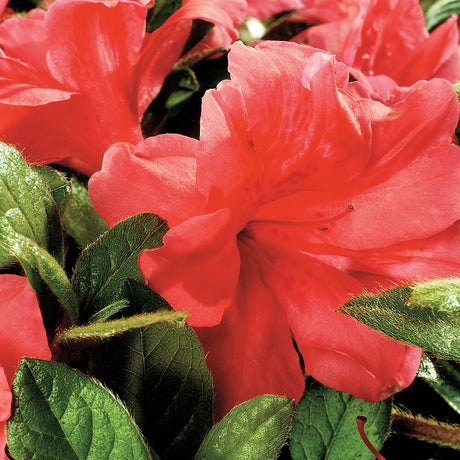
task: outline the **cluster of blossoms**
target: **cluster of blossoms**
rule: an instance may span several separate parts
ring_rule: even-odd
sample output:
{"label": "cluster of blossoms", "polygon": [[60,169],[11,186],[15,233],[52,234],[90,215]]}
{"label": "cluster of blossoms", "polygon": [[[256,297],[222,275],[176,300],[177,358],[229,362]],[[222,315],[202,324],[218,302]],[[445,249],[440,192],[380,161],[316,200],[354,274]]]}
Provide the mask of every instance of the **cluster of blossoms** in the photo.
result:
{"label": "cluster of blossoms", "polygon": [[[326,385],[371,402],[379,401],[410,385],[420,365],[420,349],[386,337],[336,310],[354,296],[420,280],[451,276],[459,272],[459,173],[456,166],[460,152],[454,134],[459,116],[458,101],[452,83],[460,80],[459,33],[455,16],[428,34],[417,0],[301,0],[272,2],[237,0],[216,1],[188,0],[156,30],[146,33],[146,15],[152,4],[139,0],[57,0],[45,10],[35,8],[25,17],[7,17],[0,24],[0,140],[18,148],[29,162],[43,164],[57,163],[90,176],[89,193],[96,211],[111,226],[138,212],[154,212],[169,221],[163,247],[142,252],[138,263],[147,284],[177,309],[191,312],[188,323],[194,328],[205,350],[216,393],[216,418],[222,417],[236,404],[263,393],[279,394],[299,399],[304,391],[304,375],[298,358],[300,353],[306,373]],[[212,32],[188,51],[190,56],[232,45],[228,58],[229,78],[203,96],[199,140],[170,132],[143,139],[140,120],[183,53],[195,18],[215,24]],[[0,375],[2,402],[11,398],[8,387],[20,354],[49,358],[37,303],[24,278],[0,274],[0,291],[13,305],[15,296],[24,296],[23,311],[2,310],[10,325],[14,315],[28,316],[27,328],[41,336],[33,340],[27,331],[16,353],[1,345]],[[261,18],[294,8],[298,12],[288,20],[315,24],[289,41],[260,41],[252,47],[239,42],[237,28],[247,16]],[[0,332],[0,340],[9,344],[8,327]],[[9,411],[2,411],[2,421],[9,417]]]}

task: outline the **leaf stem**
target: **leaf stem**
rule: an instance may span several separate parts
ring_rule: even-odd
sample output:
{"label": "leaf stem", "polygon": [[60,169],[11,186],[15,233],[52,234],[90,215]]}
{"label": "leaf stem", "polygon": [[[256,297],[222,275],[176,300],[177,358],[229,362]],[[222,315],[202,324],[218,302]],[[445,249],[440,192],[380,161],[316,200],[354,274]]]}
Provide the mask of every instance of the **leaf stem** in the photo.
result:
{"label": "leaf stem", "polygon": [[460,425],[443,423],[433,419],[428,419],[418,415],[415,416],[399,409],[394,409],[392,416],[392,432],[402,434],[428,442],[460,450]]}

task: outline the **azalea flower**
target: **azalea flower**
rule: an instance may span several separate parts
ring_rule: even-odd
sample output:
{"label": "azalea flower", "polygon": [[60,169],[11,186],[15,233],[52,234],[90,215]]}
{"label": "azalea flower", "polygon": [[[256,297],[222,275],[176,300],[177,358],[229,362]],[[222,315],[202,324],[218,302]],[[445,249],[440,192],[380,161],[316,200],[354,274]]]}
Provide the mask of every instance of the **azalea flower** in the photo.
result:
{"label": "azalea flower", "polygon": [[347,67],[330,55],[294,43],[265,41],[253,49],[237,42],[229,54],[230,79],[206,94],[202,102],[201,140],[167,134],[149,138],[135,146],[125,143],[114,146],[106,153],[102,169],[91,178],[89,188],[96,211],[111,225],[137,212],[156,212],[167,219],[170,227],[161,248],[142,252],[138,263],[149,286],[166,298],[175,308],[190,310],[189,324],[194,327],[204,347],[214,380],[218,418],[239,402],[267,392],[299,398],[304,391],[304,379],[294,343],[304,359],[305,372],[326,385],[371,402],[378,401],[409,385],[419,368],[421,350],[388,338],[335,310],[353,296],[416,280],[458,273],[458,171],[459,147],[450,144],[458,117],[458,102],[451,84],[441,79],[418,83],[409,88],[394,88],[389,100],[376,100],[361,82],[349,83]]}
{"label": "azalea flower", "polygon": [[247,2],[248,6],[246,16],[248,17],[260,19],[264,18],[283,12],[292,10],[296,10],[303,7],[307,0],[248,0]]}
{"label": "azalea flower", "polygon": [[182,7],[167,19],[165,23],[151,34],[145,33],[147,8],[145,2],[126,0],[56,0],[47,11],[34,9],[25,18],[15,17],[0,23],[0,139],[4,142],[11,143],[21,150],[28,161],[41,164],[55,162],[71,167],[86,174],[91,174],[100,168],[103,154],[108,147],[117,142],[124,141],[136,143],[143,139],[139,122],[145,110],[161,89],[164,80],[180,56],[191,31],[192,19],[198,18],[215,23],[221,30],[227,47],[237,37],[233,15],[241,22],[246,6],[245,0],[215,2],[199,0],[184,1]]}
{"label": "azalea flower", "polygon": [[4,19],[6,17],[10,15],[15,12],[13,10],[7,7],[8,0],[0,0],[0,21]]}
{"label": "azalea flower", "polygon": [[6,421],[10,417],[12,397],[10,389],[14,375],[19,365],[21,359],[25,356],[43,359],[50,359],[51,357],[39,307],[35,294],[25,277],[6,274],[0,274],[0,296],[2,300],[2,305],[0,311],[0,460],[7,460],[8,458],[4,452],[6,444]]}
{"label": "azalea flower", "polygon": [[[408,86],[419,80],[441,77],[453,82],[460,81],[460,61],[459,34],[455,15],[438,27],[430,34],[426,31],[423,11],[417,0],[349,0],[338,2],[331,2],[327,0],[314,0],[299,12],[299,18],[316,25],[297,36],[293,40],[300,43],[306,43],[314,47],[322,49],[336,55],[338,60],[368,76],[385,75],[401,86]],[[387,81],[385,87],[392,83]],[[379,86],[379,81],[373,80]]]}

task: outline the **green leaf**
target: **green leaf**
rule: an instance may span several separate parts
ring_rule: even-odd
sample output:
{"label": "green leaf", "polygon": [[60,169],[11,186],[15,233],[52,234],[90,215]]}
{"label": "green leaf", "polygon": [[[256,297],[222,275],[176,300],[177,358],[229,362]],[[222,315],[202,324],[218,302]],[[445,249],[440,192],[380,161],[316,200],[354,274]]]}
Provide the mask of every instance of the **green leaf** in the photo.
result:
{"label": "green leaf", "polygon": [[126,410],[114,396],[98,383],[79,372],[56,363],[27,358],[23,358],[13,381],[14,407],[11,417],[7,423],[7,436],[10,453],[16,460],[39,459],[97,460],[105,458],[141,460],[158,459],[155,453],[151,455],[140,433]]}
{"label": "green leaf", "polygon": [[[10,146],[0,143],[0,227],[0,231],[8,231],[12,229],[14,233],[22,236],[33,241],[40,247],[49,251],[58,261],[62,266],[64,258],[64,253],[62,233],[57,207],[47,187],[37,174],[27,165],[22,156],[17,150]],[[0,265],[4,266],[14,261],[14,255],[8,247],[2,246],[0,250]]]}
{"label": "green leaf", "polygon": [[268,460],[277,458],[281,449],[286,442],[291,426],[294,413],[295,400],[279,396],[264,395],[252,399],[236,406],[209,432],[196,455],[195,460],[252,459],[261,459]]}
{"label": "green leaf", "polygon": [[[187,459],[192,458],[212,423],[212,384],[210,375],[206,368],[204,354],[198,339],[192,329],[186,325],[167,323],[160,323],[130,331],[98,344],[94,352],[91,366],[93,374],[118,395],[126,405],[149,442],[163,460]],[[170,307],[166,310],[162,310],[166,302],[147,287],[130,280],[124,288],[125,294],[129,296],[130,308],[137,309],[139,313],[150,311],[170,312]]]}
{"label": "green leaf", "polygon": [[422,364],[417,375],[419,377],[423,379],[435,391],[460,415],[460,372],[456,370],[452,364],[445,360],[437,359],[432,362],[428,357],[424,356],[422,358]]}
{"label": "green leaf", "polygon": [[54,258],[49,253],[39,246],[33,241],[15,232],[12,226],[0,219],[0,248],[5,248],[20,262],[29,281],[29,282],[38,295],[41,289],[41,280],[43,280],[68,312],[73,324],[78,316],[78,307],[76,298],[66,274],[64,270]]}
{"label": "green leaf", "polygon": [[46,185],[50,191],[59,211],[59,215],[62,217],[68,205],[71,194],[71,184],[63,174],[51,168],[37,165],[30,165],[33,170],[41,179]]}
{"label": "green leaf", "polygon": [[[374,295],[364,295],[351,300],[341,307],[338,311],[346,314],[382,333],[397,340],[412,344],[430,352],[449,359],[460,359],[460,324],[456,319],[454,302],[446,301],[456,293],[439,292],[437,297],[439,301],[435,309],[432,303],[425,305],[414,303],[412,296],[415,288],[410,286],[402,286]],[[423,290],[422,285],[417,285],[417,289]],[[416,296],[416,300],[421,298]]]}
{"label": "green leaf", "polygon": [[87,188],[84,184],[76,175],[71,175],[72,192],[69,203],[63,218],[63,223],[66,233],[72,237],[82,249],[96,240],[101,234],[107,231],[109,227],[101,217],[96,212],[89,197]]}
{"label": "green leaf", "polygon": [[147,18],[147,32],[152,32],[162,26],[167,19],[176,11],[182,6],[182,0],[156,0],[154,7],[149,10]]}
{"label": "green leaf", "polygon": [[118,314],[129,306],[129,302],[124,299],[120,299],[103,308],[97,312],[89,318],[88,323],[93,323],[105,321],[109,320],[113,316]]}
{"label": "green leaf", "polygon": [[30,283],[41,301],[42,287],[42,280],[58,298],[69,313],[73,321],[77,316],[77,303],[68,279],[62,267],[64,263],[64,249],[62,232],[58,209],[49,189],[36,173],[26,163],[19,152],[15,148],[0,143],[0,258],[2,262],[16,260],[21,264]]}
{"label": "green leaf", "polygon": [[168,93],[165,102],[165,108],[170,109],[191,97],[196,92],[200,89],[199,83],[193,71],[186,68],[183,68],[174,70],[169,74],[164,83],[164,90],[163,94]]}
{"label": "green leaf", "polygon": [[388,434],[391,421],[391,398],[375,403],[370,403],[356,398],[346,393],[333,390],[317,382],[315,382],[306,389],[303,397],[298,403],[290,440],[290,452],[293,460],[328,460],[338,459],[342,460],[369,459],[376,459],[361,440],[357,427],[356,416],[363,416],[367,418],[366,433],[370,441],[376,449],[380,450]]}
{"label": "green leaf", "polygon": [[130,330],[139,328],[162,322],[183,323],[188,315],[186,312],[168,311],[160,311],[153,313],[146,313],[120,319],[95,323],[83,326],[70,328],[61,333],[56,339],[56,343],[75,340],[98,339],[106,339],[123,333]]}
{"label": "green leaf", "polygon": [[131,217],[121,222],[109,230],[83,251],[73,274],[72,283],[79,302],[81,316],[80,323],[85,323],[94,314],[111,304],[116,298],[123,284],[127,278],[144,281],[138,267],[138,256],[142,250],[159,247],[162,243],[162,238],[167,229],[166,221],[153,214],[143,213]]}
{"label": "green leaf", "polygon": [[449,278],[445,279],[439,279],[414,285],[408,304],[408,306],[414,309],[422,310],[431,309],[432,313],[448,321],[460,321],[460,278]]}
{"label": "green leaf", "polygon": [[425,14],[425,26],[427,30],[431,30],[445,21],[449,18],[454,14],[460,14],[460,0],[438,0],[433,4],[429,7]]}

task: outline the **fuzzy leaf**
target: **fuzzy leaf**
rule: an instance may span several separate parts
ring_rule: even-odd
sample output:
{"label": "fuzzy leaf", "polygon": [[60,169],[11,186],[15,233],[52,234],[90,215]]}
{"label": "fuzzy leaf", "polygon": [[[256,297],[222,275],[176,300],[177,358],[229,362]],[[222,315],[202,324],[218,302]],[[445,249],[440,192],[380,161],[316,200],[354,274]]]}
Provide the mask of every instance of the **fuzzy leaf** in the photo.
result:
{"label": "fuzzy leaf", "polygon": [[126,410],[114,396],[98,383],[79,372],[56,363],[27,358],[23,358],[13,381],[14,405],[13,415],[7,423],[7,436],[9,449],[15,460],[42,459],[97,460],[105,458],[141,460],[158,459],[155,453],[151,455],[140,433]]}
{"label": "fuzzy leaf", "polygon": [[[97,346],[93,355],[92,370],[94,375],[115,392],[124,402],[149,442],[163,460],[186,459],[192,458],[212,423],[212,384],[210,375],[205,366],[204,356],[200,343],[190,326],[163,322],[127,332],[104,342]],[[166,314],[171,312],[170,307],[165,310],[166,301],[144,285],[130,280],[123,289],[124,295],[129,297],[131,313],[135,308],[140,313],[151,311],[161,311]]]}
{"label": "fuzzy leaf", "polygon": [[390,398],[376,403],[368,403],[343,392],[339,392],[315,382],[306,389],[303,397],[298,403],[290,440],[290,452],[293,460],[327,460],[338,459],[342,460],[369,459],[375,459],[361,439],[357,428],[356,421],[356,416],[365,416],[368,420],[366,427],[366,435],[377,450],[381,448],[388,434],[391,421],[391,408],[392,404]]}
{"label": "fuzzy leaf", "polygon": [[106,339],[123,333],[130,330],[139,328],[162,322],[183,323],[188,315],[186,312],[166,311],[157,311],[159,312],[141,314],[125,318],[115,320],[100,322],[78,327],[74,327],[66,330],[55,339],[57,343],[76,340],[97,339]]}
{"label": "fuzzy leaf", "polygon": [[460,0],[438,0],[433,4],[429,7],[425,14],[425,26],[427,30],[431,30],[449,18],[454,14],[460,14]]}
{"label": "fuzzy leaf", "polygon": [[84,184],[76,175],[71,175],[72,192],[70,198],[69,204],[63,217],[63,223],[65,231],[74,239],[81,248],[85,248],[89,244],[94,242],[101,234],[107,231],[109,227],[101,217],[96,212],[89,197],[87,188]]}
{"label": "fuzzy leaf", "polygon": [[[455,309],[452,302],[442,303],[457,294],[450,291],[446,297],[445,292],[439,292],[437,297],[438,301],[436,308],[432,304],[422,305],[415,303],[411,297],[414,291],[414,287],[408,286],[402,286],[374,295],[364,295],[351,300],[341,307],[338,311],[346,314],[382,333],[394,339],[414,345],[430,352],[449,359],[460,359],[460,324],[456,319],[458,313],[454,314]],[[417,289],[421,289],[421,285],[417,285]],[[435,299],[432,295],[431,300]]]}
{"label": "fuzzy leaf", "polygon": [[59,211],[59,215],[62,217],[68,205],[71,194],[71,184],[62,173],[48,167],[35,165],[31,165],[33,170],[41,179],[46,185],[50,191]]}
{"label": "fuzzy leaf", "polygon": [[439,279],[414,285],[408,304],[408,306],[418,310],[431,309],[435,315],[438,315],[448,321],[454,320],[460,322],[460,278],[450,278],[448,279]]}
{"label": "fuzzy leaf", "polygon": [[[12,228],[14,233],[33,241],[42,248],[47,250],[62,266],[64,259],[64,251],[61,225],[57,208],[48,188],[40,178],[27,164],[20,153],[12,147],[0,142],[0,231],[7,232]],[[2,245],[0,249],[0,267],[15,261],[15,257],[10,248]]]}
{"label": "fuzzy leaf", "polygon": [[72,283],[80,305],[80,323],[85,323],[92,315],[114,302],[123,284],[127,278],[144,281],[138,267],[138,256],[142,250],[159,247],[162,243],[162,238],[167,229],[166,222],[154,214],[143,213],[131,217],[121,222],[109,230],[83,251],[73,274]]}
{"label": "fuzzy leaf", "polygon": [[252,399],[236,406],[209,432],[196,455],[195,460],[252,459],[261,459],[268,460],[277,458],[281,449],[286,441],[291,427],[294,410],[295,400],[279,396],[264,395]]}

